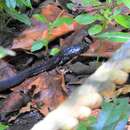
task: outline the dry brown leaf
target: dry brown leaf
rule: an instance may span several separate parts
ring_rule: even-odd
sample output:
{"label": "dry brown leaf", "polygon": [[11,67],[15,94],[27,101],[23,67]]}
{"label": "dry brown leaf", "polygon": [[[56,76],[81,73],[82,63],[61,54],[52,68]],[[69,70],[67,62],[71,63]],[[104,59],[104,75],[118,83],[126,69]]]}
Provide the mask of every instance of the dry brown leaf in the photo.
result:
{"label": "dry brown leaf", "polygon": [[30,99],[29,99],[28,95],[21,92],[16,91],[16,92],[11,93],[8,97],[9,98],[6,98],[2,105],[0,107],[0,113],[1,115],[5,115],[5,116],[12,112],[17,111],[18,110],[28,102],[29,102]]}
{"label": "dry brown leaf", "polygon": [[67,12],[68,11],[62,10],[55,4],[48,4],[50,5],[41,8],[41,14],[42,14],[46,17],[48,21],[53,22],[56,18],[64,16],[65,17],[69,17],[67,16],[71,17],[70,16]]}
{"label": "dry brown leaf", "polygon": [[36,108],[37,104],[39,107],[39,104],[43,104],[45,106],[40,106],[39,111],[40,109],[41,113],[47,114],[48,113],[47,109],[49,109],[51,110],[57,107],[60,103],[64,101],[65,97],[66,98],[64,89],[65,89],[63,85],[64,80],[63,79],[63,74],[58,72],[55,70],[53,70],[48,73],[46,72],[40,74],[34,77],[30,78],[25,81],[20,85],[13,89],[14,93],[16,91],[20,91],[27,92],[32,90],[32,89],[34,90],[32,96],[33,97],[34,95],[34,99],[32,101],[32,106]]}
{"label": "dry brown leaf", "polygon": [[15,75],[16,73],[16,71],[13,66],[9,64],[5,61],[4,60],[0,60],[0,79],[6,79],[10,77]]}
{"label": "dry brown leaf", "polygon": [[9,120],[7,121],[9,122],[13,122],[11,121],[17,120],[15,119],[19,116],[17,115],[13,115],[15,116],[11,116]]}
{"label": "dry brown leaf", "polygon": [[52,110],[57,107],[60,103],[64,101],[66,97],[64,92],[62,91],[64,91],[62,87],[63,82],[62,75],[57,73],[56,71],[52,71],[49,73],[43,73],[42,75],[42,79],[35,80],[34,83],[35,85],[35,82],[39,84],[36,88],[34,94],[37,95],[37,99],[36,97],[33,101],[34,107],[36,103],[37,104],[41,104],[44,106],[41,106],[39,110],[46,115],[48,113],[47,109]]}
{"label": "dry brown leaf", "polygon": [[85,28],[84,27],[79,29],[78,29],[66,38],[65,39],[61,39],[60,44],[60,45],[65,46],[73,45],[74,44],[81,43],[85,36],[86,37],[88,35]]}
{"label": "dry brown leaf", "polygon": [[128,85],[123,85],[121,89],[120,87],[116,92],[116,95],[126,94],[130,93],[130,84],[126,84]]}
{"label": "dry brown leaf", "polygon": [[22,107],[17,115],[14,115],[9,118],[8,122],[11,122],[16,120],[19,115],[23,113],[28,112],[32,109],[29,108],[31,107],[31,103],[29,102],[26,106]]}
{"label": "dry brown leaf", "polygon": [[41,24],[38,26],[32,27],[24,31],[20,34],[18,38],[14,39],[12,47],[12,49],[19,49],[17,48],[23,49],[30,50],[32,46],[32,43],[35,41],[40,39],[42,35],[42,32],[46,29],[48,28]]}
{"label": "dry brown leaf", "polygon": [[28,112],[31,110],[31,103],[29,101],[26,106],[22,107],[19,112],[19,114],[23,113]]}
{"label": "dry brown leaf", "polygon": [[101,93],[101,95],[108,99],[116,97],[123,94],[124,95],[130,93],[130,84],[127,84],[120,86],[121,88],[118,87],[118,89],[115,87],[112,88],[104,91]]}
{"label": "dry brown leaf", "polygon": [[106,90],[101,93],[102,96],[106,99],[111,99],[115,97],[116,96],[115,92],[116,94],[116,90],[113,86],[113,88],[109,89]]}
{"label": "dry brown leaf", "polygon": [[[73,24],[67,25],[69,24],[64,24],[58,27],[51,30],[51,32],[48,32],[48,29],[46,25],[44,24],[42,24],[38,22],[35,21],[37,20],[33,20],[34,22],[32,23],[35,23],[33,27],[29,28],[24,31],[15,39],[14,39],[12,47],[12,49],[20,49],[18,48],[22,49],[31,50],[32,45],[34,41],[41,39],[48,39],[48,41],[51,41],[62,35],[70,32],[74,30],[78,27],[78,24],[75,22],[71,23]],[[48,20],[52,21],[56,19],[58,17],[64,16],[66,17],[70,17],[69,14],[68,14],[63,10],[62,10],[59,8],[54,4],[51,4],[45,7],[42,7],[41,12],[44,15],[48,18]]]}
{"label": "dry brown leaf", "polygon": [[90,49],[85,53],[81,55],[86,56],[98,56],[107,57],[111,57],[113,53],[114,51],[115,53],[115,49],[116,50],[124,43],[118,43],[102,40],[104,41],[100,40],[95,40],[93,44],[90,45]]}
{"label": "dry brown leaf", "polygon": [[39,110],[42,115],[46,116],[49,112],[48,106],[42,106]]}
{"label": "dry brown leaf", "polygon": [[[34,77],[28,79],[18,86],[11,90],[13,90],[13,91],[3,104],[3,105],[0,110],[0,112],[4,114],[8,114],[11,112],[17,111],[17,110],[21,109],[20,112],[25,112],[30,110],[30,103],[32,104],[32,107],[35,107],[40,104],[41,104],[45,105],[38,108],[43,114],[44,112],[45,116],[48,112],[48,110],[52,110],[57,107],[60,103],[64,101],[66,97],[63,88],[63,74],[61,73],[59,73],[55,70],[53,70],[48,73],[46,72],[40,74]],[[32,101],[32,103],[29,97],[34,97]],[[23,108],[22,107],[27,104],[29,104]]]}

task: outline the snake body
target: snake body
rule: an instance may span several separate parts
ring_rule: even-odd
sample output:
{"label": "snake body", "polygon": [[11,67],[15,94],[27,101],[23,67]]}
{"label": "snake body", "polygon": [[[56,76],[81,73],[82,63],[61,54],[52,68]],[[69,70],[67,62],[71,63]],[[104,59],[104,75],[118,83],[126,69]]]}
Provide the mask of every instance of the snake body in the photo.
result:
{"label": "snake body", "polygon": [[74,57],[79,55],[85,51],[89,48],[89,44],[87,43],[78,43],[80,44],[75,44],[68,47],[66,47],[62,49],[61,50],[59,54],[49,59],[43,63],[39,64],[39,65],[28,68],[23,71],[22,71],[17,74],[16,75],[4,80],[0,80],[0,91],[4,91],[5,90],[13,87],[19,84],[25,80],[26,79],[33,76],[43,72],[46,71],[48,71],[54,69],[56,66],[64,64],[68,61]]}

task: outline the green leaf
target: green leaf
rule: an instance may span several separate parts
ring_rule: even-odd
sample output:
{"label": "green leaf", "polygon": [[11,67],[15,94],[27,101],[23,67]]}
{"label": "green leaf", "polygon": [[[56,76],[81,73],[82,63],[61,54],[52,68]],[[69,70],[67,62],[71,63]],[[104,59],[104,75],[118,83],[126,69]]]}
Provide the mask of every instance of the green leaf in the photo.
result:
{"label": "green leaf", "polygon": [[15,52],[8,49],[4,49],[3,47],[0,47],[0,59],[6,56],[6,55],[15,56]]}
{"label": "green leaf", "polygon": [[31,26],[31,21],[29,17],[27,15],[23,14],[16,13],[16,14],[11,17],[15,17],[13,18],[16,19],[23,23],[24,23],[29,26]]}
{"label": "green leaf", "polygon": [[6,11],[9,15],[15,19],[19,20],[20,22],[24,23],[29,26],[31,25],[31,21],[29,17],[27,15],[23,14],[21,14],[14,9],[11,9],[7,8]]}
{"label": "green leaf", "polygon": [[117,0],[116,3],[117,5],[122,4],[122,0]]}
{"label": "green leaf", "polygon": [[30,0],[21,0],[22,3],[26,6],[32,8],[32,5]]}
{"label": "green leaf", "polygon": [[50,52],[50,55],[54,56],[58,54],[60,51],[60,49],[58,48],[52,48]]}
{"label": "green leaf", "polygon": [[8,125],[4,125],[3,123],[0,123],[0,130],[6,130],[8,127]]}
{"label": "green leaf", "polygon": [[89,126],[90,126],[96,123],[97,120],[95,116],[91,116],[86,119],[82,121],[80,121],[78,126],[76,130],[89,130]]}
{"label": "green leaf", "polygon": [[65,23],[69,25],[73,22],[73,18],[67,17],[60,17],[56,19],[52,24],[53,27],[57,27]]}
{"label": "green leaf", "polygon": [[47,46],[48,45],[48,41],[44,39],[45,40],[38,40],[33,43],[31,50],[32,52],[42,49],[42,48]]}
{"label": "green leaf", "polygon": [[90,24],[96,21],[96,17],[88,14],[80,14],[82,15],[78,15],[75,19],[75,21],[79,23],[80,24],[81,24],[85,25]]}
{"label": "green leaf", "polygon": [[129,16],[122,15],[118,15],[114,17],[115,21],[120,25],[126,28],[130,28],[130,16],[128,15]]}
{"label": "green leaf", "polygon": [[16,0],[5,0],[7,7],[11,8],[15,8],[16,6]]}
{"label": "green leaf", "polygon": [[101,11],[103,15],[106,19],[111,20],[112,13],[112,9],[108,8],[107,8],[103,10],[101,10]]}
{"label": "green leaf", "polygon": [[80,122],[76,130],[86,130],[86,126],[81,122]]}
{"label": "green leaf", "polygon": [[27,7],[32,8],[32,5],[30,0],[16,0],[17,6],[17,7],[22,8],[23,8]]}
{"label": "green leaf", "polygon": [[117,99],[117,101],[113,103],[114,102],[108,103],[109,102],[104,102],[102,106],[102,111],[101,111],[96,124],[92,125],[90,130],[123,130],[125,127],[127,123],[128,118],[130,114],[129,109],[130,111],[130,104],[128,103],[128,99],[124,98],[125,99]]}
{"label": "green leaf", "polygon": [[66,5],[68,9],[72,10],[74,6],[74,4],[72,3],[67,3]]}
{"label": "green leaf", "polygon": [[122,1],[130,10],[130,0],[122,0]]}
{"label": "green leaf", "polygon": [[105,39],[115,42],[125,42],[129,40],[130,40],[130,34],[129,33],[119,32],[104,32],[106,33],[102,33],[95,36],[98,38]]}
{"label": "green leaf", "polygon": [[106,3],[112,3],[114,1],[112,0],[106,0]]}
{"label": "green leaf", "polygon": [[4,1],[1,1],[0,4],[0,10],[3,10],[5,8],[5,4]]}
{"label": "green leaf", "polygon": [[101,32],[103,28],[101,25],[95,24],[97,25],[94,25],[88,29],[88,33],[91,35],[93,35],[97,34]]}
{"label": "green leaf", "polygon": [[91,5],[91,0],[82,0],[82,2],[84,6]]}
{"label": "green leaf", "polygon": [[97,118],[95,116],[91,116],[89,117],[85,120],[81,121],[86,127],[88,127],[94,124],[95,122],[96,124]]}
{"label": "green leaf", "polygon": [[122,12],[122,11],[121,7],[120,9],[115,9],[112,16],[114,17],[118,15]]}
{"label": "green leaf", "polygon": [[95,17],[95,19],[101,21],[105,21],[106,20],[103,15],[99,14],[96,14]]}
{"label": "green leaf", "polygon": [[48,21],[45,16],[44,16],[40,14],[34,14],[33,17],[37,19],[35,20],[39,20],[37,21],[44,23],[48,23]]}
{"label": "green leaf", "polygon": [[95,6],[99,6],[101,3],[100,4],[99,0],[82,0],[82,4],[85,6],[90,5]]}

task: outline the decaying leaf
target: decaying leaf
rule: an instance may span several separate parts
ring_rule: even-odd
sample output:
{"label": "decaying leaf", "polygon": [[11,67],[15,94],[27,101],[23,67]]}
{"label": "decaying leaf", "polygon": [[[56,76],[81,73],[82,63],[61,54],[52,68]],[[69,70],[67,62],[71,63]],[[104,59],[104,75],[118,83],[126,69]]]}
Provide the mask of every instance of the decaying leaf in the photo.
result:
{"label": "decaying leaf", "polygon": [[[51,32],[49,32],[46,24],[41,24],[43,23],[36,22],[36,20],[34,20],[35,22],[33,23],[35,23],[33,27],[27,29],[20,34],[18,38],[14,39],[12,49],[16,49],[20,48],[24,49],[31,50],[32,45],[34,41],[41,39],[48,39],[46,40],[51,41],[62,35],[70,32],[74,30],[78,27],[76,22],[73,22],[73,23],[69,25],[65,23],[62,25],[51,30]],[[55,20],[56,18],[61,17],[70,17],[69,14],[66,13],[66,11],[62,10],[55,5],[51,4],[45,7],[42,7],[41,12],[41,14],[45,15],[47,18],[49,22],[51,22]]]}
{"label": "decaying leaf", "polygon": [[111,89],[107,89],[101,93],[103,97],[105,97],[107,99],[111,99],[117,97],[121,95],[124,95],[130,93],[130,84],[126,84],[119,87],[120,88],[116,87],[112,87]]}
{"label": "decaying leaf", "polygon": [[0,108],[0,112],[1,120],[5,120],[5,118],[9,113],[14,112],[18,110],[23,106],[27,104],[25,103],[28,103],[30,99],[29,95],[26,93],[18,92],[14,92],[12,93],[7,97],[3,103]]}
{"label": "decaying leaf", "polygon": [[41,104],[41,106],[39,108],[41,112],[45,115],[48,114],[48,110],[52,110],[56,108],[60,103],[64,101],[66,96],[65,97],[65,92],[62,91],[64,91],[62,87],[62,81],[63,83],[62,79],[63,81],[62,76],[62,74],[59,74],[55,71],[51,71],[51,73],[44,73],[42,76],[41,84],[40,86],[40,81],[37,85],[39,86],[36,86],[35,95],[39,95],[33,100],[34,105],[40,106],[38,105]]}
{"label": "decaying leaf", "polygon": [[[49,111],[47,110],[52,110],[58,106],[59,104],[65,100],[66,96],[62,86],[63,84],[63,75],[54,70],[55,71],[48,72],[50,73],[45,72],[29,79],[25,80],[23,83],[12,89],[13,92],[7,97],[3,103],[3,104],[0,109],[1,116],[3,116],[3,118],[12,112],[17,111],[21,108],[20,113],[23,112],[30,110],[30,106],[26,105],[31,103],[32,108],[33,107],[39,109],[40,112],[45,115],[48,114]],[[33,98],[32,100],[32,104],[31,102],[31,98]]]}
{"label": "decaying leaf", "polygon": [[117,89],[117,92],[116,90],[115,95],[119,96],[117,95],[122,95],[130,93],[130,84],[125,84],[127,85],[123,85],[122,88]]}
{"label": "decaying leaf", "polygon": [[119,48],[123,43],[118,43],[112,42],[105,40],[107,41],[103,40],[104,41],[95,39],[94,43],[91,45],[90,44],[90,49],[85,53],[81,55],[86,56],[96,56],[107,57],[111,57],[113,53],[114,51],[115,53],[115,50]]}
{"label": "decaying leaf", "polygon": [[13,66],[12,66],[5,61],[4,60],[0,60],[0,79],[6,79],[10,77],[15,75],[16,73],[16,71]]}

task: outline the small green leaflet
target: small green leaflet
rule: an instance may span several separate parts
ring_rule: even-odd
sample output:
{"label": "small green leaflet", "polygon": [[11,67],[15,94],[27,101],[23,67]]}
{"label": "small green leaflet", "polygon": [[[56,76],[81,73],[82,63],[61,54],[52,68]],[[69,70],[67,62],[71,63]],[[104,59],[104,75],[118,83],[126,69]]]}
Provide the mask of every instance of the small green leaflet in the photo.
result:
{"label": "small green leaflet", "polygon": [[26,7],[32,8],[31,0],[16,0],[17,4],[17,6],[21,8]]}
{"label": "small green leaflet", "polygon": [[16,6],[16,0],[5,0],[7,7],[11,8],[15,8]]}
{"label": "small green leaflet", "polygon": [[100,21],[104,21],[105,20],[104,16],[103,16],[99,14],[95,14],[95,19]]}
{"label": "small green leaflet", "polygon": [[86,119],[82,121],[80,121],[78,126],[76,130],[90,130],[86,128],[88,128],[88,127],[96,123],[97,120],[95,116],[91,116]]}
{"label": "small green leaflet", "polygon": [[72,3],[67,3],[66,5],[68,9],[72,10],[74,6],[74,4]]}
{"label": "small green leaflet", "polygon": [[121,13],[122,9],[115,9],[112,16],[113,18]]}
{"label": "small green leaflet", "polygon": [[91,5],[91,0],[82,0],[82,3],[84,6]]}
{"label": "small green leaflet", "polygon": [[80,24],[81,24],[85,25],[90,24],[96,21],[96,17],[88,14],[81,14],[77,16],[74,20]]}
{"label": "small green leaflet", "polygon": [[85,6],[89,5],[96,6],[100,5],[100,4],[99,0],[82,0],[82,4]]}
{"label": "small green leaflet", "polygon": [[112,0],[106,0],[106,3],[112,3],[114,1]]}
{"label": "small green leaflet", "polygon": [[31,25],[31,21],[29,17],[27,15],[23,14],[21,14],[14,9],[11,9],[7,8],[6,11],[10,16],[11,14],[11,18],[12,16],[13,18],[18,20],[23,23],[24,23],[29,26]]}
{"label": "small green leaflet", "polygon": [[107,9],[100,11],[102,12],[104,17],[109,20],[111,20],[112,13],[112,9],[109,8],[105,8]]}
{"label": "small green leaflet", "polygon": [[115,42],[125,42],[129,40],[130,40],[130,34],[129,33],[121,32],[104,32],[106,33],[102,33],[95,36],[98,38],[105,39]]}
{"label": "small green leaflet", "polygon": [[69,25],[73,22],[73,18],[67,17],[60,17],[56,19],[52,24],[53,27],[57,27],[65,23]]}
{"label": "small green leaflet", "polygon": [[57,55],[60,51],[60,49],[58,48],[52,48],[50,52],[50,55],[53,56]]}
{"label": "small green leaflet", "polygon": [[130,115],[130,104],[128,103],[128,99],[126,98],[121,98],[123,99],[118,99],[113,103],[114,102],[108,103],[109,102],[104,102],[102,106],[102,111],[101,111],[96,123],[90,127],[90,130],[124,130],[125,127],[127,123],[129,115]]}
{"label": "small green leaflet", "polygon": [[45,40],[38,40],[33,43],[31,50],[32,52],[42,49],[44,47],[48,46],[48,40],[44,39]]}
{"label": "small green leaflet", "polygon": [[40,14],[34,14],[33,17],[37,19],[35,20],[39,20],[37,21],[44,23],[48,23],[48,21],[45,16],[44,16]]}
{"label": "small green leaflet", "polygon": [[32,5],[30,0],[5,0],[6,2],[7,7],[10,8],[14,8],[15,10],[16,6],[17,6],[22,4],[26,6],[26,7],[30,7],[31,9]]}
{"label": "small green leaflet", "polygon": [[80,122],[76,130],[86,130],[86,126],[83,124],[81,123],[83,122]]}
{"label": "small green leaflet", "polygon": [[0,47],[0,59],[6,56],[6,55],[15,56],[15,52],[8,49],[4,49],[3,47]]}
{"label": "small green leaflet", "polygon": [[0,130],[6,130],[8,127],[8,125],[3,125],[5,124],[0,123]]}
{"label": "small green leaflet", "polygon": [[100,33],[102,30],[103,29],[101,25],[95,24],[97,25],[94,25],[88,29],[89,36],[90,35],[94,35]]}
{"label": "small green leaflet", "polygon": [[127,15],[118,15],[114,17],[115,21],[120,25],[126,28],[130,28],[130,16],[129,15],[125,16]]}
{"label": "small green leaflet", "polygon": [[77,129],[78,130],[124,130],[124,129],[126,126],[128,119],[128,118],[130,114],[130,105],[128,101],[128,98],[120,98],[116,99],[112,102],[103,101],[105,102],[102,105],[102,109],[97,119],[95,117],[91,117],[91,116],[85,120],[84,121],[80,121],[78,126]]}
{"label": "small green leaflet", "polygon": [[30,0],[19,0],[26,6],[32,8],[32,5]]}

